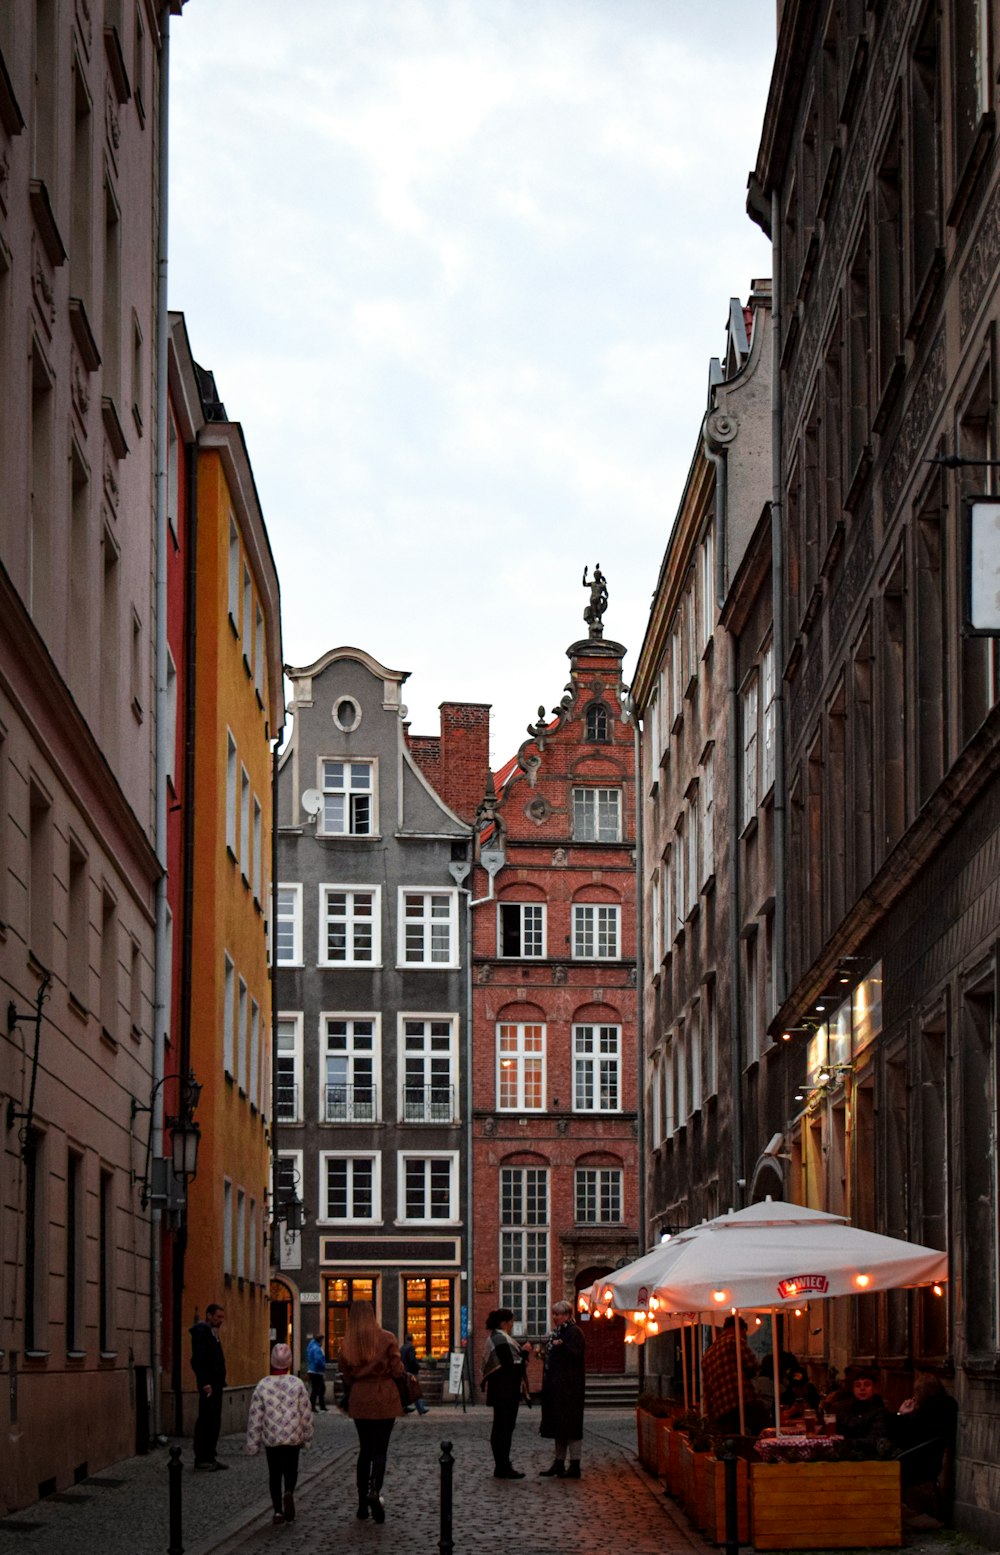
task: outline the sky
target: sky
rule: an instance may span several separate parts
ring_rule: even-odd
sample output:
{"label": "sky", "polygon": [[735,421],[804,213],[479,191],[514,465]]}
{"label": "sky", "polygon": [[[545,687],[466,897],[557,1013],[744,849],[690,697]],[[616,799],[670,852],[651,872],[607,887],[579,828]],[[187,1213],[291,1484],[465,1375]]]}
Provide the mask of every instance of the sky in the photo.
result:
{"label": "sky", "polygon": [[746,180],[756,156],[774,48],[775,0],[284,0],[189,0],[171,32],[169,305],[184,312],[195,358],[213,371],[229,417],[242,423],[281,583],[284,662],[301,666],[346,643],[412,675],[403,692],[415,733],[436,733],[440,701],[491,702],[494,766],[515,752],[539,706],[558,703],[568,674],[567,646],[585,635],[583,569],[600,562],[610,589],[604,632],[627,646],[626,680],[645,631],[649,605],[704,411],[710,358],[723,354],[729,299],[770,273],[770,246],[745,214]]}

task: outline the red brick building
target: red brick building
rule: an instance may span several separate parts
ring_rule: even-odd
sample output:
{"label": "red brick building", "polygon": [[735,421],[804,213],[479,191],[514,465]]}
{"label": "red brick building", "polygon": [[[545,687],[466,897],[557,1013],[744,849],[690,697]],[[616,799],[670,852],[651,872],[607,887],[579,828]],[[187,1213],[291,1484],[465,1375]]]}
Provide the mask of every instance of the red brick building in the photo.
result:
{"label": "red brick building", "polygon": [[[639,1250],[636,1041],[635,827],[633,729],[621,719],[621,645],[604,639],[601,619],[607,598],[599,572],[587,618],[591,635],[567,649],[572,671],[565,695],[547,724],[543,715],[518,754],[497,775],[485,818],[494,822],[481,838],[486,849],[502,848],[503,860],[491,884],[481,862],[474,874],[473,1005],[473,1180],[475,1184],[471,1272],[471,1332],[476,1352],[488,1310],[506,1304],[516,1312],[515,1332],[535,1338],[549,1330],[549,1305],[558,1298],[574,1299],[576,1291]],[[603,1322],[587,1332],[590,1372],[623,1372],[626,1354],[622,1324]]]}

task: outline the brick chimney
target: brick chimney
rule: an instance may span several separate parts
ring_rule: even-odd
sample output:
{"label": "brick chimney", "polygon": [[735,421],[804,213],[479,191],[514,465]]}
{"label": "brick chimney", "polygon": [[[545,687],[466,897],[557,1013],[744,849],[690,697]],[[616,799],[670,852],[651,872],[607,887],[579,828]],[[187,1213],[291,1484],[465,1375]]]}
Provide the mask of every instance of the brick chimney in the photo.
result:
{"label": "brick chimney", "polygon": [[439,736],[408,735],[409,749],[420,770],[444,802],[471,827],[476,809],[484,794],[489,770],[489,734],[490,704],[446,702],[440,705],[441,732]]}

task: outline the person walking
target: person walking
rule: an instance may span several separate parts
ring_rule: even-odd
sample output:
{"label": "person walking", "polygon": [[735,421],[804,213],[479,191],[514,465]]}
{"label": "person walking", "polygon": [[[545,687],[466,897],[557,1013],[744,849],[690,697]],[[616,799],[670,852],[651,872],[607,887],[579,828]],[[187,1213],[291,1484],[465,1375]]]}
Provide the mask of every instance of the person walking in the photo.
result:
{"label": "person walking", "polygon": [[573,1319],[573,1310],[569,1302],[559,1301],[552,1306],[553,1329],[545,1341],[543,1365],[541,1437],[554,1439],[554,1459],[550,1467],[539,1472],[544,1477],[579,1479],[581,1475],[581,1457],[585,1388],[585,1356],[583,1335]]}
{"label": "person walking", "polygon": [[386,1466],[388,1445],[395,1419],[404,1413],[398,1383],[406,1376],[395,1336],[378,1326],[371,1302],[359,1301],[351,1305],[338,1360],[339,1369],[347,1391],[345,1407],[357,1430],[359,1445],[356,1473],[358,1496],[357,1518],[364,1521],[370,1513],[375,1523],[384,1524],[385,1512],[381,1492]]}
{"label": "person walking", "polygon": [[259,1381],[252,1396],[247,1423],[246,1452],[255,1456],[264,1445],[268,1468],[270,1493],[274,1510],[273,1524],[295,1521],[294,1491],[297,1483],[300,1449],[312,1441],[314,1429],[309,1396],[300,1378],[291,1375],[292,1353],[287,1344],[274,1344],[271,1353],[271,1374]]}
{"label": "person walking", "polygon": [[500,1308],[489,1313],[485,1324],[489,1335],[482,1362],[481,1386],[486,1395],[486,1401],[493,1411],[493,1424],[490,1440],[495,1463],[494,1477],[500,1479],[524,1479],[524,1474],[513,1467],[510,1456],[512,1440],[521,1396],[527,1397],[526,1367],[532,1348],[530,1343],[520,1344],[512,1336],[514,1314],[511,1308]]}
{"label": "person walking", "polygon": [[222,1406],[226,1380],[226,1366],[220,1331],[225,1315],[224,1307],[217,1303],[210,1303],[206,1309],[205,1319],[194,1324],[189,1330],[192,1344],[191,1365],[195,1374],[198,1393],[198,1413],[193,1435],[194,1467],[196,1471],[212,1472],[228,1469],[228,1465],[217,1458],[216,1453],[222,1418]]}
{"label": "person walking", "polygon": [[307,1347],[307,1372],[309,1380],[309,1393],[312,1411],[328,1412],[325,1400],[325,1372],[327,1363],[325,1353],[318,1336],[309,1336]]}
{"label": "person walking", "polygon": [[[416,1379],[419,1387],[419,1363],[416,1351],[413,1333],[406,1332],[404,1343],[400,1348],[401,1359],[406,1373]],[[406,1413],[412,1413],[415,1407],[417,1414],[422,1415],[428,1413],[429,1409],[421,1394],[417,1395],[415,1403],[406,1404]]]}

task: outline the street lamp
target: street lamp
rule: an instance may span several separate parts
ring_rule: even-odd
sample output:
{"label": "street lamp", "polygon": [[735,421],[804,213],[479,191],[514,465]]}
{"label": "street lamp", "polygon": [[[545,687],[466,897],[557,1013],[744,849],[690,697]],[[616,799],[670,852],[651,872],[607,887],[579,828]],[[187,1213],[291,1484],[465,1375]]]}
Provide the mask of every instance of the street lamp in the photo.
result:
{"label": "street lamp", "polygon": [[[150,1205],[180,1211],[185,1207],[187,1183],[196,1176],[200,1138],[200,1128],[193,1115],[200,1098],[202,1087],[190,1069],[186,1075],[165,1075],[153,1085],[148,1105],[133,1099],[130,1106],[132,1121],[141,1112],[149,1112],[150,1118],[143,1174],[132,1173],[132,1181],[141,1185],[140,1202],[144,1210]],[[164,1126],[171,1134],[171,1156],[152,1158],[153,1114],[157,1092],[169,1080],[180,1080],[180,1112],[164,1119]]]}

